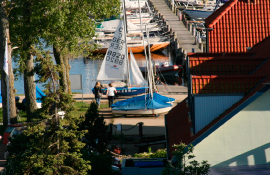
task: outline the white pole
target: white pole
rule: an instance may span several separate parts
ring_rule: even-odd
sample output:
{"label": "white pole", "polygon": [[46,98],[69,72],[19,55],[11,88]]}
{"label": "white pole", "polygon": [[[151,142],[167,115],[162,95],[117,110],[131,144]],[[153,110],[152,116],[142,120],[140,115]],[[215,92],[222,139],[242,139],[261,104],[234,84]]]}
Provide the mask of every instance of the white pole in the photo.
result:
{"label": "white pole", "polygon": [[9,78],[7,75],[7,83],[8,81],[7,86],[7,103],[8,107],[7,105],[8,109],[7,111],[8,113],[8,124],[10,124],[10,109],[9,96]]}
{"label": "white pole", "polygon": [[4,58],[4,64],[3,68],[6,74],[7,88],[7,110],[8,120],[8,124],[10,124],[10,113],[9,98],[9,67],[8,60],[9,62],[8,51],[8,41],[6,37],[5,55]]}
{"label": "white pole", "polygon": [[126,64],[127,68],[127,85],[129,89],[130,86],[130,77],[129,73],[130,75],[129,68],[129,63],[128,54],[127,39],[127,20],[125,6],[125,0],[123,0],[122,3],[123,9],[124,27],[125,43],[125,51],[126,49],[125,56],[127,61],[126,62],[127,66]]}

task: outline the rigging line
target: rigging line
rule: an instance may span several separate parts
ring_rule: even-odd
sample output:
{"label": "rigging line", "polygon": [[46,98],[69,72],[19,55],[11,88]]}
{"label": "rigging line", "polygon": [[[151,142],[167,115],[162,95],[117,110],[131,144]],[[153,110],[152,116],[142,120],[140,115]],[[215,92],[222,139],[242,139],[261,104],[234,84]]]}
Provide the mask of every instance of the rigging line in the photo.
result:
{"label": "rigging line", "polygon": [[[159,72],[159,76],[160,74],[163,79],[166,85],[168,85],[168,83],[167,83],[165,78],[161,72],[159,68],[158,66],[157,68]],[[167,95],[168,94],[166,88],[164,86],[165,94]],[[169,87],[168,90],[170,90]],[[161,79],[160,80],[161,82]]]}
{"label": "rigging line", "polygon": [[[140,0],[138,0],[139,11],[140,17],[140,25],[142,36],[144,50],[146,62],[146,69],[148,69],[148,60],[145,46],[145,42],[144,35],[142,27],[142,22],[141,13]],[[145,94],[145,110],[146,108],[146,98],[147,94]],[[149,89],[148,90],[148,94],[150,90],[149,82],[147,81]],[[145,77],[146,75],[147,79],[150,79],[147,77],[149,77],[148,73],[146,74],[145,72]]]}
{"label": "rigging line", "polygon": [[[169,87],[166,87],[166,88],[165,87],[163,87],[166,95],[169,95],[168,91],[171,89]],[[167,84],[168,85],[165,78],[165,79],[158,66],[158,70],[160,72],[160,74],[165,82],[165,84]],[[170,103],[171,101],[169,97],[167,97],[169,100]],[[169,90],[167,91],[167,89]],[[162,81],[160,80],[160,81]],[[166,88],[168,88],[166,89]]]}

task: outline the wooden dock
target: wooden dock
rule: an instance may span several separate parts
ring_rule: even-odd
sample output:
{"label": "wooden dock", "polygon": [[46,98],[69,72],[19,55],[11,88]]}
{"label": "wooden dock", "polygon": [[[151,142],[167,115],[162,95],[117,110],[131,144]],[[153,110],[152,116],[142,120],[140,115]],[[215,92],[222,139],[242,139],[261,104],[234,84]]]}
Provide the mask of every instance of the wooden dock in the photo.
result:
{"label": "wooden dock", "polygon": [[157,87],[159,94],[164,95],[179,94],[183,95],[188,93],[188,91],[187,87],[183,86],[167,85],[166,86],[162,85],[157,85]]}
{"label": "wooden dock", "polygon": [[195,43],[195,37],[189,32],[185,26],[182,21],[180,21],[178,15],[177,17],[178,10],[177,10],[172,6],[170,1],[168,0],[149,0],[150,2],[149,4],[154,7],[155,11],[166,24],[166,25],[169,31],[170,30],[173,35],[172,38],[172,42],[175,43],[175,49],[181,54],[185,55],[186,53],[195,52],[202,52],[199,48]]}

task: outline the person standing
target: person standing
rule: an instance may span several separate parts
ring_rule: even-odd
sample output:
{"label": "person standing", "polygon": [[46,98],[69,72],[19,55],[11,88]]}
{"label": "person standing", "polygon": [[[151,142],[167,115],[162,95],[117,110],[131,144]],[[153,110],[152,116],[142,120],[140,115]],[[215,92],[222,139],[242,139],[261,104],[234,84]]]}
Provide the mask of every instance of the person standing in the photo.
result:
{"label": "person standing", "polygon": [[99,109],[100,107],[100,100],[102,96],[102,91],[101,86],[99,82],[96,82],[96,84],[94,88],[95,95],[95,99],[96,103],[98,106]]}
{"label": "person standing", "polygon": [[159,76],[157,77],[156,78],[155,83],[156,85],[161,84],[165,86],[166,88],[166,84],[161,81]]}
{"label": "person standing", "polygon": [[[165,86],[166,88],[166,84],[161,81],[159,76],[157,76],[155,81],[155,85],[157,85],[161,84]],[[158,93],[158,89],[155,89],[155,92]],[[157,88],[157,86],[154,87]]]}
{"label": "person standing", "polygon": [[113,103],[114,97],[117,92],[116,90],[111,83],[109,83],[109,87],[107,89],[107,93],[106,94],[108,98],[109,102],[109,109]]}

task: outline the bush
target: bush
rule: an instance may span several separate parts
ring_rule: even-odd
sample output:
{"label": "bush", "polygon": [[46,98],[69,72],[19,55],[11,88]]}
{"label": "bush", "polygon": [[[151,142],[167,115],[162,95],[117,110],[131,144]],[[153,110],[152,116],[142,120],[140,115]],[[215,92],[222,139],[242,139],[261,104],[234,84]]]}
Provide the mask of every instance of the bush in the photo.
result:
{"label": "bush", "polygon": [[157,150],[154,154],[152,151],[150,146],[148,149],[148,152],[140,153],[137,154],[137,153],[132,156],[132,157],[141,158],[165,158],[167,157],[167,153],[166,149],[161,149]]}

